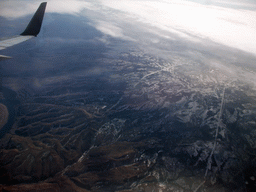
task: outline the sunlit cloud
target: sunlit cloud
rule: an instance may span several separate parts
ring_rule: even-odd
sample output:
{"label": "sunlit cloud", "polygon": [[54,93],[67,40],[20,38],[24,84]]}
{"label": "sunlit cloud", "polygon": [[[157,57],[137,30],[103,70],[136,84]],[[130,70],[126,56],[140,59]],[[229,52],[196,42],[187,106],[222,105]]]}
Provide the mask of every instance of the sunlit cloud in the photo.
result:
{"label": "sunlit cloud", "polygon": [[95,27],[100,31],[113,37],[122,37],[124,36],[122,32],[122,29],[110,23],[101,21],[97,23]]}
{"label": "sunlit cloud", "polygon": [[95,28],[105,34],[115,38],[119,38],[127,40],[132,40],[133,42],[133,39],[129,37],[124,35],[123,32],[123,30],[119,27],[112,23],[104,21],[98,21],[97,23],[96,21]]}
{"label": "sunlit cloud", "polygon": [[118,1],[112,0],[101,0],[102,4],[112,9],[117,10],[130,15],[138,21],[136,22],[142,22],[151,25],[160,29],[174,33],[182,38],[195,41],[195,36],[200,40],[209,40],[232,47],[240,49],[244,51],[256,54],[256,12],[248,10],[227,8],[211,5],[206,5],[182,0],[178,1],[174,0],[170,1],[132,1],[122,0]]}

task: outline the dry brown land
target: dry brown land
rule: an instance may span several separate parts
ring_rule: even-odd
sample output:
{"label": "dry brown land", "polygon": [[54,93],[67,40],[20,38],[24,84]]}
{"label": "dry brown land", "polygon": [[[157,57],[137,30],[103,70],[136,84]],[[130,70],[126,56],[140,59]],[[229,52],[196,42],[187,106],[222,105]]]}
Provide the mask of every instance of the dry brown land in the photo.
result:
{"label": "dry brown land", "polygon": [[6,123],[7,123],[9,114],[8,111],[7,107],[3,104],[1,102],[0,104],[0,129],[3,128]]}

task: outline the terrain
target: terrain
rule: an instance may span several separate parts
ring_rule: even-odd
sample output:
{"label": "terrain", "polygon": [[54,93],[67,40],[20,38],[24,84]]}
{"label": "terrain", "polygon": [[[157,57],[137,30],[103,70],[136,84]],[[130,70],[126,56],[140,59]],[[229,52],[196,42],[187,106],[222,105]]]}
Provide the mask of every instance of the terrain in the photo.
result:
{"label": "terrain", "polygon": [[[3,94],[2,103],[2,125],[9,125],[8,129],[1,128],[2,133],[0,157],[1,177],[1,191],[75,191],[195,191],[253,191],[255,187],[256,166],[255,162],[256,148],[255,89],[253,84],[243,80],[243,74],[238,77],[239,69],[235,68],[233,72],[222,70],[216,65],[209,65],[177,54],[171,55],[169,60],[159,58],[136,48],[127,52],[110,51],[98,60],[97,69],[108,68],[99,74],[55,77],[52,81],[38,78],[36,82],[43,85],[38,87],[25,87],[13,93],[9,88],[4,88],[14,94],[12,98]],[[6,124],[7,109],[15,112]]]}

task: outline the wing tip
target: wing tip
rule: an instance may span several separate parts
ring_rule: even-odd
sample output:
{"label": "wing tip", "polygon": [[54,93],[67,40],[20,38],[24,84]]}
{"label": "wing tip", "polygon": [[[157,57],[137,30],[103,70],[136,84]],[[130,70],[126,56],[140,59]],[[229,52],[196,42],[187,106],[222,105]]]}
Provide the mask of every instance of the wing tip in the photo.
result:
{"label": "wing tip", "polygon": [[48,2],[42,2],[33,16],[25,30],[19,35],[25,36],[29,35],[36,36],[39,34],[41,27],[45,11],[45,10],[47,3]]}

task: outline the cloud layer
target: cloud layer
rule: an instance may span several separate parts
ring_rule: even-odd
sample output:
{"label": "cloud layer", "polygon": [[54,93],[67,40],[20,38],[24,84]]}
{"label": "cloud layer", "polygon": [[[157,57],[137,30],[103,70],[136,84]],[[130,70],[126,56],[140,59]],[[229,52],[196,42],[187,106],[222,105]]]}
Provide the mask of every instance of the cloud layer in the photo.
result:
{"label": "cloud layer", "polygon": [[221,7],[212,5],[205,5],[197,3],[185,1],[178,1],[174,0],[170,1],[132,1],[122,0],[118,1],[112,0],[101,0],[101,3],[105,6],[115,10],[121,11],[134,17],[137,21],[149,24],[163,30],[178,34],[181,37],[187,38],[188,40],[203,39],[207,39],[228,46],[240,49],[244,51],[256,54],[256,11]]}

